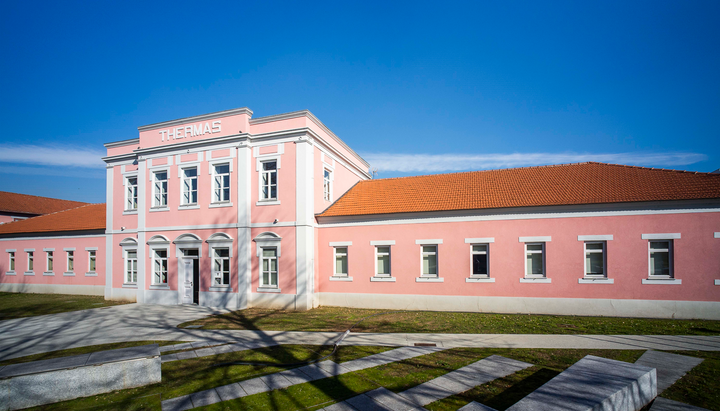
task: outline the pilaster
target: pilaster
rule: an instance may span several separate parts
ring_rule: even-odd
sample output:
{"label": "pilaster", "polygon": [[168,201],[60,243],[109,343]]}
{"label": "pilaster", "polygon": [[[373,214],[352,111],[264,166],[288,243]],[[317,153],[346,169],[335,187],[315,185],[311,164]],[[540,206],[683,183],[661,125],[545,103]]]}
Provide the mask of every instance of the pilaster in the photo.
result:
{"label": "pilaster", "polygon": [[308,136],[303,136],[296,141],[296,277],[296,309],[301,311],[311,309],[313,305],[314,283],[314,174],[314,165],[313,140]]}
{"label": "pilaster", "polygon": [[238,297],[237,305],[238,309],[243,309],[248,308],[251,289],[251,227],[251,177],[252,163],[251,148],[244,142],[239,144],[238,148],[237,157],[238,164],[237,169],[237,197],[236,201],[238,214],[237,219],[238,228],[237,231],[237,249]]}

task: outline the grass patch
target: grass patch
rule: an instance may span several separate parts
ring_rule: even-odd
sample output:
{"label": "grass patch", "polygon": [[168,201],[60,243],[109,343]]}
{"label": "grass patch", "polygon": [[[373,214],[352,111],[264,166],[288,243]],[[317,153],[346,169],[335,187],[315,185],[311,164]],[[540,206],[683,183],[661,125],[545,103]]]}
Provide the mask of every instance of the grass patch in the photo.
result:
{"label": "grass patch", "polygon": [[181,343],[176,341],[134,341],[130,342],[125,342],[104,344],[87,346],[48,352],[21,357],[16,358],[3,361],[0,361],[0,366],[36,361],[45,360],[62,357],[78,355],[102,351],[153,344],[157,344],[161,346]]}
{"label": "grass patch", "polygon": [[[426,408],[433,411],[456,410],[471,401],[477,401],[503,411],[586,355],[592,355],[630,362],[636,361],[645,350],[595,350],[456,348],[339,376],[245,397],[200,408],[204,410],[315,410],[382,386],[397,393],[494,354],[535,364],[534,366],[504,378],[495,380],[466,392],[429,404]],[[166,363],[162,365],[163,377],[162,383],[136,389],[127,390],[40,407],[44,410],[160,410],[163,400],[280,371],[282,367],[272,365],[293,362],[324,356],[333,349],[329,346],[286,345]],[[720,392],[719,364],[720,353],[694,352],[677,352],[686,355],[699,355],[707,360],[668,390],[663,396],[710,409],[720,409],[714,393]],[[344,346],[330,359],[336,362],[343,362],[392,349],[392,347]],[[237,365],[215,366],[229,361],[248,362],[267,362],[271,365]]]}
{"label": "grass patch", "polygon": [[[353,328],[353,332],[414,333],[471,333],[494,334],[543,334],[670,335],[720,335],[720,321],[597,317],[539,315],[444,312],[401,311],[368,318]],[[320,307],[306,312],[274,310],[254,308],[217,315],[181,324],[181,328],[190,325],[201,325],[203,329],[237,329],[274,331],[344,331],[362,318],[386,311],[332,307]]]}
{"label": "grass patch", "polygon": [[129,302],[105,300],[103,296],[95,296],[52,294],[14,293],[0,292],[0,320],[35,316],[60,313],[64,312],[106,307],[117,305],[126,304]]}

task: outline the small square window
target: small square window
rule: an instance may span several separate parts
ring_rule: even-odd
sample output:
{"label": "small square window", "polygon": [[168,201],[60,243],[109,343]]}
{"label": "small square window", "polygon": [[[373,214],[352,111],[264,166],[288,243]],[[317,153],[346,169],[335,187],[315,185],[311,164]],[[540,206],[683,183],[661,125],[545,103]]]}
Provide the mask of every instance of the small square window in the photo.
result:
{"label": "small square window", "polygon": [[424,245],[421,247],[422,251],[422,276],[438,277],[438,270],[437,245]]}
{"label": "small square window", "polygon": [[607,277],[605,252],[606,244],[605,242],[584,242],[585,252],[585,271],[584,275],[587,277]]}
{"label": "small square window", "polygon": [[673,240],[655,240],[653,241],[649,241],[649,275],[654,277],[673,278]]}
{"label": "small square window", "polygon": [[545,243],[525,243],[526,265],[526,272],[525,276],[529,278],[536,278],[545,277]]}
{"label": "small square window", "polygon": [[471,275],[474,276],[485,277],[489,276],[488,244],[473,244],[471,249],[472,259],[472,270]]}

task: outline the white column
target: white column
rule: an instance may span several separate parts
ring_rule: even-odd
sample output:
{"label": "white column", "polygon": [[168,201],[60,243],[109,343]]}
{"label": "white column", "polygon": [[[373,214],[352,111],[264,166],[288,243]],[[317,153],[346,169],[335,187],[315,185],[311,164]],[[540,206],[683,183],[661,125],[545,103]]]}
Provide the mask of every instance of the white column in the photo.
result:
{"label": "white column", "polygon": [[145,303],[145,290],[146,286],[145,281],[146,250],[145,227],[145,222],[147,210],[147,191],[148,185],[147,164],[145,159],[139,158],[138,163],[138,234],[138,243],[137,256],[138,260],[137,287],[136,297],[138,303]]}
{"label": "white column", "polygon": [[111,233],[113,225],[113,189],[114,167],[108,166],[106,169],[106,232],[105,239],[106,243],[105,252],[105,282],[106,280],[104,295],[105,299],[112,299],[112,275],[113,237]]}
{"label": "white column", "polygon": [[296,282],[297,286],[296,293],[296,310],[307,310],[312,308],[314,296],[314,171],[314,164],[313,141],[307,136],[303,136],[296,143]]}
{"label": "white column", "polygon": [[237,225],[238,223],[237,236],[238,284],[238,299],[237,303],[238,309],[243,309],[248,308],[250,292],[251,292],[251,246],[252,242],[251,235],[251,179],[252,162],[251,149],[247,143],[241,143],[238,147],[237,160],[238,158],[237,177],[237,196],[236,203],[238,206]]}

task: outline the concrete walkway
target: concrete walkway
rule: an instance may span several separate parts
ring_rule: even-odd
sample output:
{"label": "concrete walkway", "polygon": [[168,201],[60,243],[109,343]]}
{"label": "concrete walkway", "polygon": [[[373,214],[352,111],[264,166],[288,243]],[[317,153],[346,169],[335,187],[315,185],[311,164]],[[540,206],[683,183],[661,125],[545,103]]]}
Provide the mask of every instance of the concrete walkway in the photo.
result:
{"label": "concrete walkway", "polygon": [[[57,350],[92,345],[128,341],[158,340],[235,342],[246,343],[269,342],[280,344],[304,344],[317,345],[332,344],[340,338],[341,332],[306,332],[180,329],[175,325],[220,312],[208,308],[190,305],[173,306],[128,304],[124,305],[50,315],[0,321],[0,360]],[[640,349],[720,351],[720,336],[644,336],[500,334],[422,334],[400,333],[352,333],[343,341],[345,345],[411,346],[417,343],[434,343],[439,347],[536,348],[581,349]]]}

